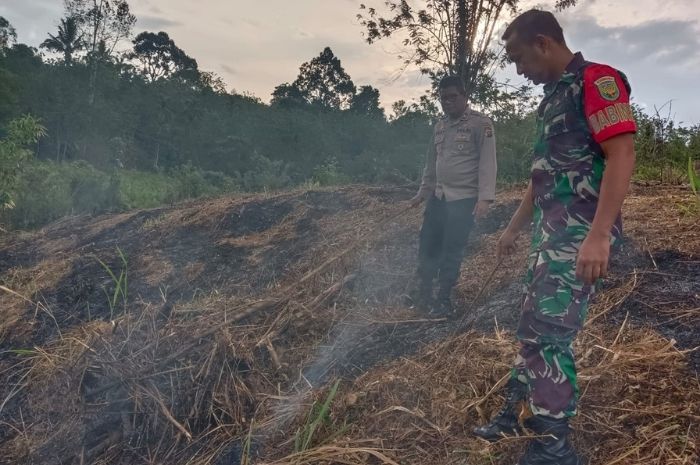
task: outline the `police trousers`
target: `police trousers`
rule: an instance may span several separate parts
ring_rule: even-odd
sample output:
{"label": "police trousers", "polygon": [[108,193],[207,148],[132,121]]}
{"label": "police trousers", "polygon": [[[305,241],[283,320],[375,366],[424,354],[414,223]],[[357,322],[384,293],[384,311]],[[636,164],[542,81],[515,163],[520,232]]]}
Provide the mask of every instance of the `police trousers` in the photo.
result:
{"label": "police trousers", "polygon": [[422,286],[432,286],[433,281],[437,276],[441,294],[448,297],[458,278],[463,257],[469,234],[474,224],[473,212],[476,202],[476,198],[471,198],[453,201],[449,201],[433,196],[427,201],[419,239],[418,265],[417,274]]}

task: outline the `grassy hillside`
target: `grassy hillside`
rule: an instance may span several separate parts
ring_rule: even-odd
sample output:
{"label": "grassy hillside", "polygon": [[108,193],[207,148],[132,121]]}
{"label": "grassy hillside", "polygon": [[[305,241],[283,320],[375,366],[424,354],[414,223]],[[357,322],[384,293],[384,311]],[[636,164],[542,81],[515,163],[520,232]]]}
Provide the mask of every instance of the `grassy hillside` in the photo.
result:
{"label": "grassy hillside", "polygon": [[[0,369],[6,382],[0,386],[0,464],[233,464],[244,463],[307,464],[484,464],[513,462],[526,441],[514,438],[491,445],[470,436],[469,431],[500,405],[500,387],[516,349],[514,335],[527,238],[520,238],[520,252],[497,267],[493,253],[495,241],[521,198],[519,189],[505,191],[472,236],[458,289],[458,316],[436,320],[403,307],[401,298],[408,288],[415,261],[420,210],[405,209],[412,189],[352,186],[339,189],[298,190],[275,195],[247,195],[192,202],[113,215],[67,218],[37,231],[6,236],[0,241]],[[581,376],[581,413],[574,422],[576,444],[595,464],[697,464],[700,410],[699,358],[697,350],[700,297],[700,245],[690,189],[636,185],[625,206],[626,241],[575,345]]]}

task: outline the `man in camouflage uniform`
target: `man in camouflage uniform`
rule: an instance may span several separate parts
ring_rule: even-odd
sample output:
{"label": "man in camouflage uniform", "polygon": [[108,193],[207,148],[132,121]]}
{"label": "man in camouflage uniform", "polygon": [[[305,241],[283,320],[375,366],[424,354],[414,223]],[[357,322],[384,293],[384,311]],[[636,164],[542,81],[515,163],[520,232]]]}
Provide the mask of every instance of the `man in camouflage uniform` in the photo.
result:
{"label": "man in camouflage uniform", "polygon": [[503,34],[509,59],[516,64],[517,72],[537,84],[544,84],[544,97],[537,111],[537,131],[530,183],[524,198],[498,243],[498,255],[513,253],[518,232],[532,220],[534,227],[517,338],[522,343],[508,385],[505,405],[489,424],[475,429],[475,434],[490,441],[519,432],[518,407],[521,400],[527,399],[533,415],[524,422],[537,436],[517,465],[577,465],[583,462],[568,441],[568,419],[575,415],[578,391],[572,341],[583,324],[596,281],[606,275],[610,248],[621,236],[620,211],[634,167],[633,133],[636,129],[629,102],[630,86],[622,73],[608,66],[585,61],[580,53],[573,54],[566,45],[561,28],[551,13],[532,9],[516,18]]}
{"label": "man in camouflage uniform", "polygon": [[[446,116],[435,124],[433,137],[426,156],[426,164],[420,189],[410,203],[415,206],[427,200],[423,223],[420,233],[417,274],[417,285],[412,294],[410,301],[421,309],[428,309],[435,314],[446,314],[452,311],[451,292],[458,278],[464,250],[474,219],[483,216],[489,208],[489,203],[495,199],[496,169],[495,137],[491,120],[484,115],[469,108],[462,80],[456,76],[447,76],[440,82],[439,91],[442,108]],[[433,302],[433,281],[436,277],[439,285],[437,300]]]}

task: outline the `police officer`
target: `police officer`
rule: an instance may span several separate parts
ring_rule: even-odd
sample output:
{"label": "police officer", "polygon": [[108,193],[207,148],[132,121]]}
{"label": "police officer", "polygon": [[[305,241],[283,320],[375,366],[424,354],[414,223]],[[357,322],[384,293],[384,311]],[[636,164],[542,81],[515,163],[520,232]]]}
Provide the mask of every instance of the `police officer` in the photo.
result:
{"label": "police officer", "polygon": [[508,385],[505,405],[490,423],[475,430],[475,434],[491,441],[520,430],[517,415],[519,401],[526,399],[533,415],[524,422],[536,435],[518,465],[577,465],[583,462],[568,440],[568,420],[575,415],[578,390],[572,342],[583,324],[597,280],[606,275],[611,246],[620,240],[621,232],[620,210],[627,192],[635,161],[633,138],[636,127],[629,103],[630,85],[622,73],[609,66],[586,61],[580,53],[573,54],[567,46],[560,26],[552,13],[531,9],[515,19],[503,34],[508,57],[516,66],[517,72],[537,84],[544,84],[544,97],[537,111],[537,129],[530,184],[522,201],[498,243],[498,255],[513,253],[518,232],[533,221],[534,225],[517,336],[521,344]]}
{"label": "police officer", "polygon": [[[433,136],[426,157],[426,163],[419,193],[410,201],[414,207],[427,200],[419,241],[417,284],[411,295],[411,302],[421,309],[428,309],[437,314],[444,314],[452,311],[451,292],[458,278],[466,242],[475,218],[480,218],[488,211],[489,203],[495,199],[496,167],[495,139],[492,121],[483,114],[470,109],[462,80],[457,76],[447,76],[439,83],[439,97],[445,116],[435,124]],[[438,282],[437,300],[433,302],[433,282],[436,277]]]}

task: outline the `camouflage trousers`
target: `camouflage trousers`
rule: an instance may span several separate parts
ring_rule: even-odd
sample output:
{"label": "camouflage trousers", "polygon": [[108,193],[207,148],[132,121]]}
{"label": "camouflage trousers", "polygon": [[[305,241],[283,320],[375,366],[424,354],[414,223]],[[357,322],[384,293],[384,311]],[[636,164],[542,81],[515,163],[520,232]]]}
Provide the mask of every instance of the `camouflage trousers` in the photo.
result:
{"label": "camouflage trousers", "polygon": [[586,285],[576,279],[575,272],[578,245],[569,245],[551,249],[534,248],[528,259],[528,268],[523,296],[521,316],[517,332],[521,347],[510,376],[528,385],[530,407],[533,414],[557,418],[575,416],[578,393],[575,362],[572,344],[577,333],[581,328],[587,314],[589,300],[593,295],[594,287]]}

